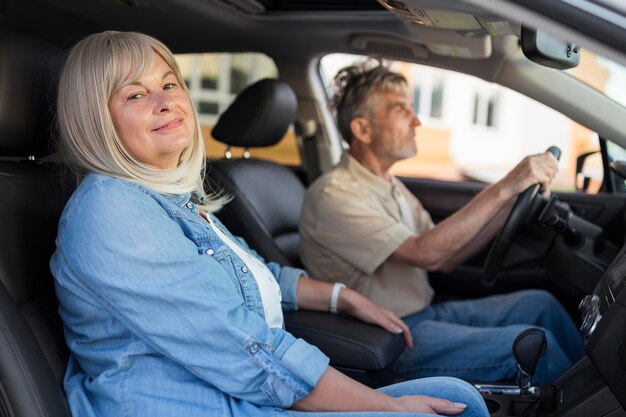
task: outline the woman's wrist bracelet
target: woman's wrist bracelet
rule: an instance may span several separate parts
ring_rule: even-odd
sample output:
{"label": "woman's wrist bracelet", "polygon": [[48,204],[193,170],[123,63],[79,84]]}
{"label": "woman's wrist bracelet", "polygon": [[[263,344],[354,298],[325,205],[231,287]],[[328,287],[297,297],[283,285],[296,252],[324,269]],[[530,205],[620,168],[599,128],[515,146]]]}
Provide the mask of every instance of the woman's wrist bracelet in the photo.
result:
{"label": "woman's wrist bracelet", "polygon": [[342,283],[334,283],[331,294],[330,305],[330,311],[332,314],[336,314],[339,312],[337,308],[338,301],[339,295],[341,289],[346,287],[346,285]]}

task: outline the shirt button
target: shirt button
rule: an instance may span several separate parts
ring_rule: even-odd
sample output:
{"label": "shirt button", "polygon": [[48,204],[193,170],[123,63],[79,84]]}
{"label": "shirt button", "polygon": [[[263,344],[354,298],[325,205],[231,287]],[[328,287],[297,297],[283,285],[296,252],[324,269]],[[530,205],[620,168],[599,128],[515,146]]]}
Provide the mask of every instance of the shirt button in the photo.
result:
{"label": "shirt button", "polygon": [[206,252],[206,254],[211,255],[211,256],[215,254],[213,253],[215,253],[213,249],[207,249]]}
{"label": "shirt button", "polygon": [[258,352],[259,350],[259,345],[256,343],[252,344],[248,349],[250,353],[254,354]]}
{"label": "shirt button", "polygon": [[243,273],[247,273],[248,272],[248,268],[244,266],[242,268],[241,266],[241,270]]}
{"label": "shirt button", "polygon": [[186,202],[186,207],[190,209],[194,208],[193,207],[193,203],[189,202],[187,204]]}

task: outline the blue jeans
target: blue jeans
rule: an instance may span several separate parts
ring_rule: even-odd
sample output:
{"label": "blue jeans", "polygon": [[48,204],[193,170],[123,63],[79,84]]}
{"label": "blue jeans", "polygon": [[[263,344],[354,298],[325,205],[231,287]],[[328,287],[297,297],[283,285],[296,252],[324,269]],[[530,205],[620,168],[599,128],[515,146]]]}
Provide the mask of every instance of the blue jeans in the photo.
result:
{"label": "blue jeans", "polygon": [[[451,401],[463,403],[467,405],[466,410],[457,416],[464,417],[487,417],[489,414],[483,399],[476,389],[471,385],[465,382],[455,378],[445,377],[434,377],[408,381],[381,388],[379,390],[391,396],[396,397],[408,395],[424,395],[447,399]],[[303,412],[287,410],[286,415],[294,417],[381,417],[426,416],[426,414],[398,413],[384,412]],[[427,415],[432,417],[432,413]]]}
{"label": "blue jeans", "polygon": [[583,338],[569,315],[561,305],[550,293],[540,290],[526,290],[504,295],[498,295],[472,300],[444,302],[433,305],[418,313],[404,318],[410,329],[414,340],[414,348],[404,352],[396,363],[395,369],[397,380],[402,380],[441,375],[453,376],[470,381],[490,382],[512,380],[516,374],[516,362],[512,353],[512,344],[519,333],[528,328],[539,328],[545,332],[547,340],[547,351],[539,361],[533,382],[539,384],[550,383],[581,358],[584,352]]}

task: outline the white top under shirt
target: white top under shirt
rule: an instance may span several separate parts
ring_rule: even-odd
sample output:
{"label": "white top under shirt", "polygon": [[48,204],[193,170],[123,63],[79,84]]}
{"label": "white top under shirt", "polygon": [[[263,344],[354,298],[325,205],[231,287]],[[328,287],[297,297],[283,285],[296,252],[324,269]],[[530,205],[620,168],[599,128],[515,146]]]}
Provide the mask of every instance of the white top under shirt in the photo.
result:
{"label": "white top under shirt", "polygon": [[208,214],[206,218],[209,224],[218,237],[237,254],[246,265],[256,280],[260,293],[266,321],[269,327],[282,328],[284,323],[283,315],[281,305],[282,297],[279,285],[274,276],[267,266],[242,248],[234,241],[225,234],[209,220]]}

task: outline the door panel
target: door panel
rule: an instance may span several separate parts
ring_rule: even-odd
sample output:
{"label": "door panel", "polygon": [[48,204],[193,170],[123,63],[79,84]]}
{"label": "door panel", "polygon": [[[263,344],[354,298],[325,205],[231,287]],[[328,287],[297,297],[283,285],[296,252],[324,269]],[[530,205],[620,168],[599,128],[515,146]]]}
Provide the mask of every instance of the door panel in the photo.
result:
{"label": "door panel", "polygon": [[[431,275],[431,283],[441,299],[456,298],[469,298],[527,288],[542,288],[553,292],[573,312],[578,300],[572,300],[558,289],[551,281],[548,274],[540,267],[531,266],[507,272],[500,277],[493,288],[485,288],[481,282],[482,267],[488,248],[450,274],[435,273]],[[467,181],[460,182],[442,181],[430,179],[400,178],[404,183],[430,213],[436,223],[444,219],[465,205],[487,185],[483,183]],[[603,193],[592,195],[577,193],[556,193],[561,201],[568,203],[576,214],[601,226],[610,240],[617,245],[622,246],[625,233],[624,211],[626,200],[626,196]]]}
{"label": "door panel", "polygon": [[454,181],[445,181],[430,179],[412,178],[402,177],[401,180],[410,191],[419,199],[422,204],[431,215],[435,223],[439,222],[455,212],[466,204],[487,185],[483,183],[467,181],[460,182]]}
{"label": "door panel", "polygon": [[[430,213],[436,223],[447,217],[465,205],[487,185],[483,183],[467,181],[457,182],[428,179],[409,178],[403,177],[402,181]],[[602,227],[610,240],[621,246],[624,240],[625,222],[626,195],[621,195],[605,193],[594,194],[572,193],[555,193],[561,202],[565,202],[570,205],[575,214]]]}
{"label": "door panel", "polygon": [[556,193],[559,199],[569,204],[575,214],[602,227],[607,238],[616,245],[622,246],[626,230],[625,221],[626,195],[617,194],[601,193],[593,195],[578,193]]}

